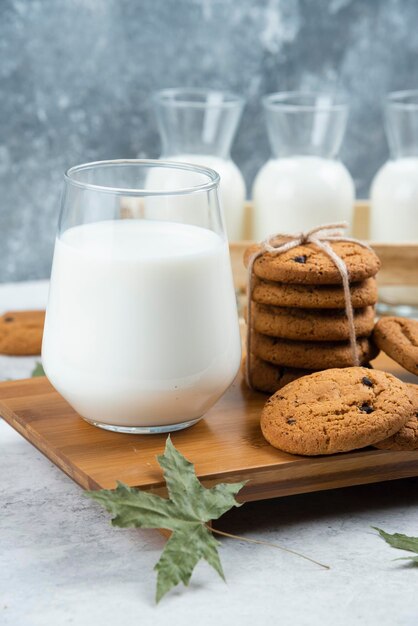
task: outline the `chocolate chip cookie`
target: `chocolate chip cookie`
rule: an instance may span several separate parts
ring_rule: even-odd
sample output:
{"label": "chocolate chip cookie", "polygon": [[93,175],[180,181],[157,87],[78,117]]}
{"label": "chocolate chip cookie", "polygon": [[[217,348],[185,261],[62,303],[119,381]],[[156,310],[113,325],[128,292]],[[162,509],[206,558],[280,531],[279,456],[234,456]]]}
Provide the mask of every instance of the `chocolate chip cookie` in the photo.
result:
{"label": "chocolate chip cookie", "polygon": [[374,340],[378,347],[394,360],[406,369],[414,374],[418,375],[418,320],[409,319],[398,317],[384,317],[379,320],[375,327],[373,335]]}
{"label": "chocolate chip cookie", "polygon": [[400,430],[390,437],[373,445],[379,449],[385,449],[401,451],[411,451],[418,450],[418,385],[407,384],[408,388],[414,408],[414,412],[413,415]]}
{"label": "chocolate chip cookie", "polygon": [[[341,275],[332,260],[320,249],[313,244],[309,243],[294,248],[281,254],[276,255],[272,253],[266,252],[256,260],[253,266],[254,274],[262,279],[284,283],[311,284],[324,284],[328,285],[341,284]],[[362,281],[376,274],[380,267],[380,262],[376,254],[371,250],[364,247],[359,243],[342,241],[329,244],[346,265],[350,282]],[[250,247],[245,251],[244,258],[245,265],[247,266],[253,254],[260,250],[260,245],[256,244]],[[281,240],[286,242],[286,237]]]}
{"label": "chocolate chip cookie", "polygon": [[415,411],[406,385],[389,373],[357,367],[350,368],[325,370],[303,377],[291,383],[272,396],[267,402],[262,412],[261,427],[264,436],[271,445],[292,454],[305,455],[320,455],[345,452],[375,444],[385,438],[390,437],[409,421]]}
{"label": "chocolate chip cookie", "polygon": [[[340,285],[304,285],[281,283],[263,280],[253,276],[252,299],[261,304],[286,307],[294,307],[310,309],[345,309],[344,291]],[[377,301],[377,284],[375,278],[370,278],[358,283],[352,283],[350,287],[351,301],[354,309],[374,305]]]}
{"label": "chocolate chip cookie", "polygon": [[[251,338],[251,348],[253,353],[260,358],[271,363],[289,367],[316,370],[328,368],[348,367],[353,364],[351,348],[349,342],[317,342],[311,341],[301,342],[285,339],[274,338],[253,331]],[[377,356],[378,351],[373,343],[367,338],[361,338],[357,340],[360,363],[364,365]]]}
{"label": "chocolate chip cookie", "polygon": [[[304,341],[341,341],[348,340],[350,336],[348,320],[344,310],[310,310],[306,309],[277,307],[260,304],[252,302],[252,326],[254,330],[260,333],[274,337]],[[374,325],[374,307],[367,307],[354,310],[354,325],[357,338],[371,335]]]}
{"label": "chocolate chip cookie", "polygon": [[45,315],[45,311],[26,311],[8,312],[0,317],[0,354],[22,356],[39,355],[41,352],[41,348]]}

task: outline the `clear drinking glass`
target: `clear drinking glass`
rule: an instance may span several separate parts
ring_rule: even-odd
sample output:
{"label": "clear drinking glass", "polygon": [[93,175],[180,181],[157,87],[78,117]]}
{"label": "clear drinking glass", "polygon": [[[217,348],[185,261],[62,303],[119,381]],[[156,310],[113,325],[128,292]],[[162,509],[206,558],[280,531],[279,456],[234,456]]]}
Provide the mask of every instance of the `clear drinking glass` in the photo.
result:
{"label": "clear drinking glass", "polygon": [[162,142],[162,153],[161,158],[207,166],[217,171],[220,176],[220,194],[229,240],[242,240],[243,233],[245,190],[244,180],[238,168],[231,159],[230,150],[241,117],[244,104],[243,98],[233,93],[206,89],[177,88],[158,91],[152,97]]}
{"label": "clear drinking glass", "polygon": [[254,234],[256,239],[262,239],[271,234],[279,232],[297,232],[315,227],[319,224],[345,220],[351,222],[355,194],[353,181],[347,169],[337,158],[344,135],[348,116],[348,103],[343,96],[327,93],[282,92],[269,95],[262,99],[272,153],[272,157],[259,171],[253,186],[254,212]]}
{"label": "clear drinking glass", "polygon": [[[384,105],[384,114],[385,126],[390,152],[390,158],[378,171],[372,183],[371,190],[371,240],[390,243],[409,242],[418,244],[418,89],[388,93]],[[379,308],[381,313],[418,316],[418,286],[390,286],[379,288]]]}
{"label": "clear drinking glass", "polygon": [[[158,161],[127,160],[90,163],[71,168],[66,174],[59,227],[55,248],[42,351],[43,366],[51,383],[85,420],[104,429],[127,433],[162,433],[185,428],[199,420],[226,390],[236,376],[240,364],[241,344],[228,247],[218,200],[219,175],[211,169],[183,164]],[[133,198],[141,209],[141,216],[125,220],[124,201]],[[193,207],[195,215],[192,224],[186,219]],[[186,173],[189,187],[181,186]]]}

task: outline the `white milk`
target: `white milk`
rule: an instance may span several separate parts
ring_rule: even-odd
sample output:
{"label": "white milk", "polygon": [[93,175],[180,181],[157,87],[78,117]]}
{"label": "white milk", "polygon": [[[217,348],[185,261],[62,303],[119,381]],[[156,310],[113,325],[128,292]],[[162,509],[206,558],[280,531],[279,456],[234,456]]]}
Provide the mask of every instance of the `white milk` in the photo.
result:
{"label": "white milk", "polygon": [[[389,243],[402,242],[418,242],[418,156],[387,161],[377,173],[372,183],[371,192],[371,240]],[[418,305],[418,287],[385,287],[380,289],[380,297],[389,304],[401,304]]]}
{"label": "white milk", "polygon": [[56,242],[43,344],[43,362],[48,378],[69,403],[85,418],[102,423],[123,426],[157,426],[177,423],[198,418],[208,410],[233,381],[239,367],[241,350],[235,298],[227,244],[220,236],[209,230],[183,224],[142,220],[121,220],[82,225],[67,230]]}
{"label": "white milk", "polygon": [[[209,155],[183,154],[174,156],[167,156],[167,160],[172,161],[189,163],[208,167],[216,171],[220,176],[219,194],[224,216],[228,239],[231,241],[237,241],[243,238],[244,207],[246,191],[243,176],[233,161]],[[187,176],[187,172],[183,173]]]}
{"label": "white milk", "polygon": [[388,161],[378,172],[373,181],[371,189],[371,236],[372,240],[391,243],[395,242],[418,241],[418,158],[411,157]]}
{"label": "white milk", "polygon": [[320,224],[341,221],[351,222],[355,193],[353,181],[346,167],[339,161],[311,156],[297,156],[288,158],[272,159],[265,164],[256,177],[253,188],[254,212],[254,238],[259,241],[271,234],[282,232],[295,233],[312,228]]}

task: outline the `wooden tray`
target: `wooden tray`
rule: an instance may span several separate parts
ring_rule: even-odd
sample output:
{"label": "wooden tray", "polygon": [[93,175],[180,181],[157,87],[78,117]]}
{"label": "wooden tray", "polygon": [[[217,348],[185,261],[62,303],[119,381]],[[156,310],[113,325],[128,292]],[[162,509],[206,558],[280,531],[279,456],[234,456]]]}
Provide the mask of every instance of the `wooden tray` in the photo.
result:
{"label": "wooden tray", "polygon": [[[172,434],[173,442],[184,455],[195,464],[197,473],[207,486],[219,481],[249,481],[240,494],[241,501],[257,500],[293,494],[382,481],[418,475],[418,452],[397,452],[368,449],[350,453],[311,458],[293,456],[272,448],[263,438],[259,426],[259,415],[267,396],[249,391],[239,377],[225,395],[200,423],[190,429]],[[81,419],[45,378],[0,383],[0,415],[12,426],[82,487],[91,489],[115,487],[116,480],[154,492],[164,494],[162,474],[155,457],[163,451],[166,435],[127,435],[111,433],[92,426]],[[374,366],[393,371],[399,375],[402,370],[385,357],[381,357]],[[405,373],[404,378],[412,382],[417,378]]]}

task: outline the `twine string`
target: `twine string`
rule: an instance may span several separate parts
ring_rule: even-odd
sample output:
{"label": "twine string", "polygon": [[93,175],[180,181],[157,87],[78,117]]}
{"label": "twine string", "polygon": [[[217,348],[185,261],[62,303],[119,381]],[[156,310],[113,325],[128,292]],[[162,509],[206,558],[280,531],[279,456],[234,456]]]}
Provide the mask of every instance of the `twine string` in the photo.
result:
{"label": "twine string", "polygon": [[353,365],[358,366],[360,361],[358,351],[348,271],[345,262],[331,247],[330,243],[339,241],[356,243],[370,250],[370,246],[365,243],[344,235],[344,230],[349,227],[345,221],[318,226],[306,232],[288,236],[280,234],[270,236],[261,243],[259,250],[251,256],[248,265],[248,305],[247,310],[246,373],[247,384],[252,388],[250,362],[252,357],[251,348],[252,324],[252,305],[253,269],[255,261],[266,252],[270,253],[276,256],[302,245],[311,243],[325,253],[331,260],[340,273],[344,293],[345,311],[348,322],[350,347],[352,355]]}

